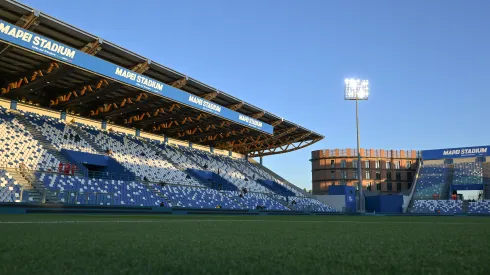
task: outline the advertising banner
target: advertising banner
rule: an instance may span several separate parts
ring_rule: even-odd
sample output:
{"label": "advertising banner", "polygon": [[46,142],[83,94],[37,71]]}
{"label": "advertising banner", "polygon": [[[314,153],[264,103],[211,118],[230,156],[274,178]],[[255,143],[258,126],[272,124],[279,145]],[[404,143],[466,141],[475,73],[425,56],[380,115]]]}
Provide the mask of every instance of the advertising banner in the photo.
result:
{"label": "advertising banner", "polygon": [[472,147],[454,148],[446,149],[430,150],[426,150],[422,151],[422,158],[425,160],[449,159],[456,158],[465,158],[474,157],[487,156],[490,152],[490,146],[480,146],[476,147]]}
{"label": "advertising banner", "polygon": [[273,135],[273,126],[214,103],[199,97],[173,87],[161,82],[106,61],[55,41],[1,20],[0,21],[0,39],[15,46],[23,48],[28,50],[72,65],[95,73],[111,79],[169,99],[188,106],[223,118],[260,131]]}

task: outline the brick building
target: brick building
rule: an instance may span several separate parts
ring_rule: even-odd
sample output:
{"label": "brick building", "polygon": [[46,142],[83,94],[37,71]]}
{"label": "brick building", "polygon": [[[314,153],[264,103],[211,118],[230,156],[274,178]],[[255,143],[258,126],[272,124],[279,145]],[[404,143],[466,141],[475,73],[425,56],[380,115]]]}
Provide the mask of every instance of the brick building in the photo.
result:
{"label": "brick building", "polygon": [[[418,162],[418,152],[414,150],[391,150],[361,149],[361,157],[362,183],[364,190],[386,193],[395,193],[407,191],[411,186],[416,173]],[[312,192],[317,195],[328,194],[328,187],[331,185],[342,185],[357,186],[358,178],[357,153],[357,149],[328,149],[326,150],[318,150],[312,152]]]}

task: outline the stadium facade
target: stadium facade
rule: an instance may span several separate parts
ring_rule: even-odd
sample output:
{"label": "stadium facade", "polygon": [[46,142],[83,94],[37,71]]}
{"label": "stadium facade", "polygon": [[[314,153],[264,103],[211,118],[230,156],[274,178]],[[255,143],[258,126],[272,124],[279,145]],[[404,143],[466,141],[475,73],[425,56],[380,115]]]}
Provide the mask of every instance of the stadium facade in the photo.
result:
{"label": "stadium facade", "polygon": [[[365,190],[373,192],[390,193],[394,193],[407,192],[411,187],[416,174],[419,159],[418,152],[414,150],[397,150],[361,149],[362,186]],[[341,185],[356,186],[358,182],[358,176],[357,149],[328,149],[313,151],[311,160],[312,168],[312,190],[313,194],[318,195],[328,194],[328,190],[330,186]]]}

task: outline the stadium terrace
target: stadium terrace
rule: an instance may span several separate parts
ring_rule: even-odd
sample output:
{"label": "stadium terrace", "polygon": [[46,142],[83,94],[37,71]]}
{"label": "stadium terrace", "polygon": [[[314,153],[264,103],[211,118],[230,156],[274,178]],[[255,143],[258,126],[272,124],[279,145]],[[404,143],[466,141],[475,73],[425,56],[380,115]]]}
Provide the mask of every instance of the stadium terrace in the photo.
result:
{"label": "stadium terrace", "polygon": [[[256,107],[239,99],[128,51],[15,1],[1,1],[0,6],[0,143],[0,203],[54,204],[62,207],[95,205],[102,209],[121,206],[160,208],[175,211],[181,209],[233,211],[256,213],[263,210],[281,212],[337,212],[338,210],[318,200],[262,165],[262,156],[285,153],[304,148],[320,140],[323,136]],[[251,157],[260,157],[260,163],[255,162]]]}

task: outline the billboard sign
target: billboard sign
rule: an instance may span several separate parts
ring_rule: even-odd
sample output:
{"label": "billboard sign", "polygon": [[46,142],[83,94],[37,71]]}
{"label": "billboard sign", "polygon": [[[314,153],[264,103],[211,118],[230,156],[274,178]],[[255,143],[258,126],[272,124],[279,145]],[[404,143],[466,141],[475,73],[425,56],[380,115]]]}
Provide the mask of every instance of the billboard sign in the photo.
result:
{"label": "billboard sign", "polygon": [[466,158],[473,157],[488,156],[490,153],[490,146],[480,146],[476,147],[472,147],[452,148],[446,149],[430,150],[426,150],[422,151],[422,158],[425,160],[449,159],[456,158]]}
{"label": "billboard sign", "polygon": [[272,135],[273,133],[273,126],[214,103],[199,97],[173,87],[161,82],[93,56],[53,40],[24,29],[4,21],[0,20],[0,40],[4,41],[11,44],[45,56],[100,75],[125,84],[166,98],[179,103],[223,118],[228,120],[263,132]]}

